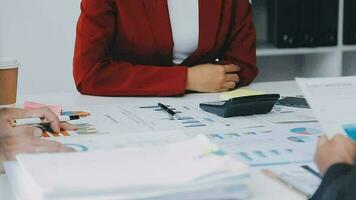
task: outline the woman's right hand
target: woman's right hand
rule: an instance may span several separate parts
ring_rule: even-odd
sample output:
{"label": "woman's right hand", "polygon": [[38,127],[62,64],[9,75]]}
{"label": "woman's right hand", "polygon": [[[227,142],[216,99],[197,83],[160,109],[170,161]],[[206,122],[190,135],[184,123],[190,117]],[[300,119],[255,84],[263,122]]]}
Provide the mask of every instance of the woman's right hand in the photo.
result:
{"label": "woman's right hand", "polygon": [[239,66],[231,64],[227,65],[203,64],[201,65],[197,65],[188,69],[188,75],[186,89],[188,90],[200,92],[223,92],[228,91],[235,88],[238,83],[240,79],[237,74],[240,70]]}

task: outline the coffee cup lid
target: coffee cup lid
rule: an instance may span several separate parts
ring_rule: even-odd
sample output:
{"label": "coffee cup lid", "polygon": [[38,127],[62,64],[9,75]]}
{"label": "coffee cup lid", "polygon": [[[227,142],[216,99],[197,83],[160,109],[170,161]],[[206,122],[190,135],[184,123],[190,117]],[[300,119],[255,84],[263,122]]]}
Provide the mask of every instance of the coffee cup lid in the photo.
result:
{"label": "coffee cup lid", "polygon": [[6,69],[17,68],[19,67],[19,63],[17,59],[16,58],[6,57],[0,57],[0,69]]}

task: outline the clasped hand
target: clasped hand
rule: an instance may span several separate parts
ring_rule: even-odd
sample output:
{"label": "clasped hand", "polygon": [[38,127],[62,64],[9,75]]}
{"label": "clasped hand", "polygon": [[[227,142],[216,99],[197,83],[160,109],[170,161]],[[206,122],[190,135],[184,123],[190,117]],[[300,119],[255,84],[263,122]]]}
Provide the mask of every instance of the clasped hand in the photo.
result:
{"label": "clasped hand", "polygon": [[240,78],[237,73],[241,70],[239,66],[233,64],[225,65],[207,64],[203,64],[192,67],[188,69],[188,75],[186,89],[188,90],[200,92],[223,92],[228,91],[235,88],[239,82]]}

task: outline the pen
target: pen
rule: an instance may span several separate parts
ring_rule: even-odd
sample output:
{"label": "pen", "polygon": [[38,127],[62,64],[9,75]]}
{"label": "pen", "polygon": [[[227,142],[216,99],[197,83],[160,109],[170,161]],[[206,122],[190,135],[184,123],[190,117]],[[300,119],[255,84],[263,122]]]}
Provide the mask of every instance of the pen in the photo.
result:
{"label": "pen", "polygon": [[[48,124],[48,122],[43,118],[25,118],[23,119],[17,119],[12,121],[11,123],[12,127],[20,126],[25,125],[37,125]],[[59,121],[61,122],[65,122],[73,120],[77,120],[81,118],[81,116],[79,115],[70,115],[72,116],[67,115],[63,115],[59,117]]]}
{"label": "pen", "polygon": [[158,103],[158,106],[171,116],[173,119],[178,120],[180,119],[179,115],[171,109],[169,108],[165,105],[161,103]]}
{"label": "pen", "polygon": [[311,173],[319,178],[321,178],[321,175],[316,171],[309,166],[308,165],[305,165],[301,166],[301,167]]}

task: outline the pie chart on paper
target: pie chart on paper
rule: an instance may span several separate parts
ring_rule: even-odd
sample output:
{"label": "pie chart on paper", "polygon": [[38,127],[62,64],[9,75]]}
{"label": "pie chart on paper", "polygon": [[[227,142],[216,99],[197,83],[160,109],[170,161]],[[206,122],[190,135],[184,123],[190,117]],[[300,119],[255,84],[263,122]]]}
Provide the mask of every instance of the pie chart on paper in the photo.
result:
{"label": "pie chart on paper", "polygon": [[289,140],[293,142],[302,143],[311,142],[312,140],[312,138],[311,137],[303,136],[291,136],[293,137],[288,137],[288,141]]}
{"label": "pie chart on paper", "polygon": [[296,128],[289,130],[293,133],[299,135],[309,136],[314,135],[320,135],[321,133],[321,131],[317,129],[313,128],[299,127],[301,128]]}

